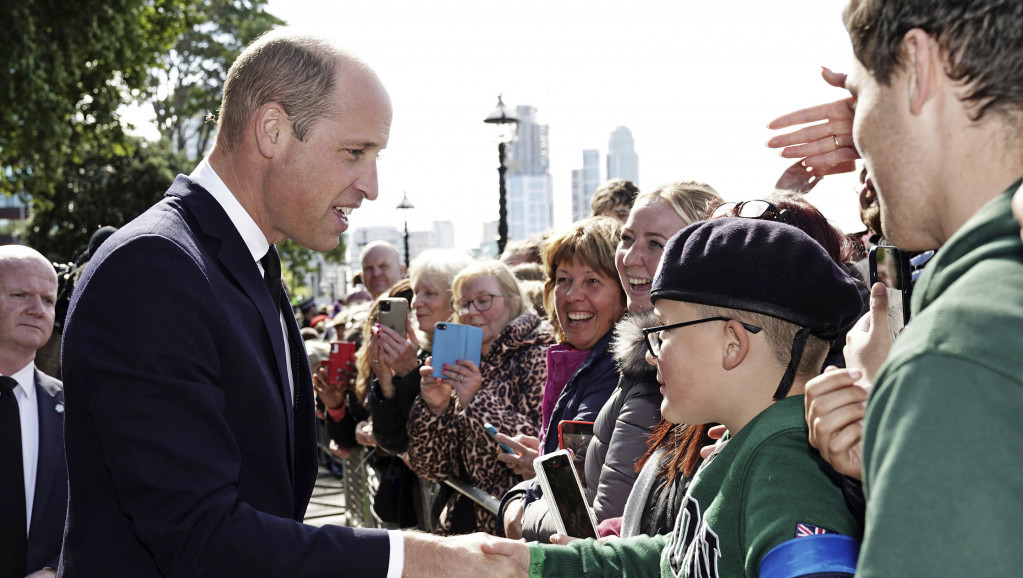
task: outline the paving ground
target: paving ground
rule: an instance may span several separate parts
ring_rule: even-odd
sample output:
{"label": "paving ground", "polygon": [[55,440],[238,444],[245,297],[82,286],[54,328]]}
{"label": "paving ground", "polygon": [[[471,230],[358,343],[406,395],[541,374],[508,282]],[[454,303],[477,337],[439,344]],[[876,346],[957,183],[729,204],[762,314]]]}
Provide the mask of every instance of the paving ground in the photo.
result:
{"label": "paving ground", "polygon": [[306,513],[305,523],[315,526],[320,526],[328,524],[341,525],[348,525],[348,518],[345,507],[345,498],[341,479],[337,478],[324,467],[320,467],[315,488]]}

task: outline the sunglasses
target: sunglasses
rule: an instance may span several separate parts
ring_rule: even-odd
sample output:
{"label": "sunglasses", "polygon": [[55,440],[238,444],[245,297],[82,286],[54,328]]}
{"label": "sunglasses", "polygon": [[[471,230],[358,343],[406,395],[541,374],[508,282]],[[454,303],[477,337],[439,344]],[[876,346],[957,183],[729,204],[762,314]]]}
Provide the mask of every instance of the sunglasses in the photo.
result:
{"label": "sunglasses", "polygon": [[755,219],[772,220],[795,225],[791,212],[786,209],[779,209],[770,202],[763,200],[750,200],[741,202],[727,202],[720,205],[713,210],[710,219],[715,219],[728,216]]}

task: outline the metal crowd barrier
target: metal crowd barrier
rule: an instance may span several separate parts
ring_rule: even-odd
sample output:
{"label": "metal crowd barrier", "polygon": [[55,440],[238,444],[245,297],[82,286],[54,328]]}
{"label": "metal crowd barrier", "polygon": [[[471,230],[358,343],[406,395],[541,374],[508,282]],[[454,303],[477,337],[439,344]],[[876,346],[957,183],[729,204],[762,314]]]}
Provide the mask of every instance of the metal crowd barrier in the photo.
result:
{"label": "metal crowd barrier", "polygon": [[[378,476],[368,463],[376,448],[355,447],[349,457],[344,459],[336,457],[329,449],[329,437],[326,432],[325,424],[319,423],[317,431],[317,440],[320,451],[330,461],[340,464],[343,470],[341,482],[345,501],[345,513],[348,525],[354,527],[379,528],[388,528],[394,526],[382,522],[373,512],[372,501],[379,484]],[[496,514],[500,504],[500,499],[462,480],[456,479],[447,479],[442,482],[451,487],[491,513]],[[420,478],[420,518],[428,526],[420,529],[432,533],[432,508],[441,486],[441,482],[431,482]]]}

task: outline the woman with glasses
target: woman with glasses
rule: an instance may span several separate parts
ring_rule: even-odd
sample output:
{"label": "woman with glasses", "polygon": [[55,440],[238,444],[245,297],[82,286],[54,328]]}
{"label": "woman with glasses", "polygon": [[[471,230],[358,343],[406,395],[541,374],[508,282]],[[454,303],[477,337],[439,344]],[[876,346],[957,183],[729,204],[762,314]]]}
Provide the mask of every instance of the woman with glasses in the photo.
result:
{"label": "woman with glasses", "polygon": [[[457,322],[479,327],[483,332],[480,364],[465,359],[443,368],[444,378],[434,378],[430,357],[421,368],[420,396],[413,405],[408,424],[408,456],[411,467],[419,476],[433,480],[460,478],[492,495],[500,496],[523,478],[497,460],[501,447],[488,436],[483,424],[490,423],[499,431],[511,435],[537,436],[541,417],[541,403],[546,375],[545,358],[547,347],[555,341],[551,327],[527,307],[513,272],[499,260],[476,262],[460,272],[452,282],[453,307]],[[498,530],[495,516],[460,494],[454,494],[446,501],[437,531],[446,534],[480,531],[494,533]]]}

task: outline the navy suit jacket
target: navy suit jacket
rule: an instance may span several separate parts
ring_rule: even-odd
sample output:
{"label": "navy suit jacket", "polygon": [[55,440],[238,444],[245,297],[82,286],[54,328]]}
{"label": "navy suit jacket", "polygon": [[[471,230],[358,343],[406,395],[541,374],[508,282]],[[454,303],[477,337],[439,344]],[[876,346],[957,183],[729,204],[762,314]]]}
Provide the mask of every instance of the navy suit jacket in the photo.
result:
{"label": "navy suit jacket", "polygon": [[208,576],[384,576],[390,545],[385,531],[336,527],[314,528],[301,523],[317,474],[311,376],[294,316],[285,315],[296,374],[294,401],[290,399],[284,339],[279,316],[248,249],[221,206],[203,187],[179,175],[163,200],[109,238],[89,263],[72,297],[64,333],[62,361],[66,403],[66,448],[70,490],[67,522],[59,576],[203,577]]}
{"label": "navy suit jacket", "polygon": [[30,574],[45,567],[56,568],[60,554],[67,506],[67,474],[64,451],[63,426],[64,399],[61,382],[36,370],[34,378],[38,409],[39,444],[35,486],[28,540],[26,567]]}

